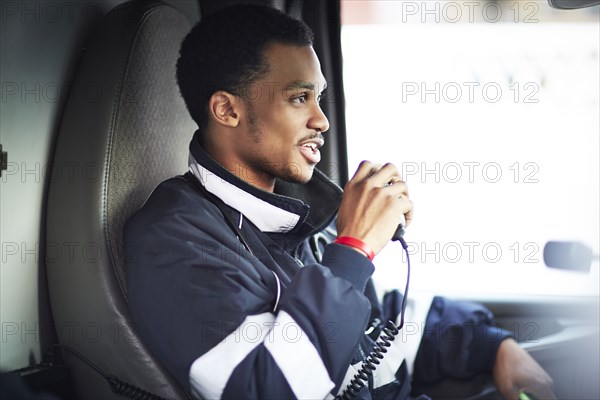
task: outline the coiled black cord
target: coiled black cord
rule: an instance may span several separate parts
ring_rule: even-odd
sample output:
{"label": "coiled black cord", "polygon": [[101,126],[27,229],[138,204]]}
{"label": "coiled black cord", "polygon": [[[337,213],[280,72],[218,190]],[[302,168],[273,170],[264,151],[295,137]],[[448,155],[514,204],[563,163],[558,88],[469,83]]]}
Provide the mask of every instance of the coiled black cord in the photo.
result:
{"label": "coiled black cord", "polygon": [[146,391],[131,384],[122,381],[115,376],[107,374],[87,358],[72,348],[68,346],[60,344],[55,344],[56,347],[69,351],[71,353],[87,364],[102,376],[108,383],[113,393],[126,397],[133,400],[166,400],[161,397]]}
{"label": "coiled black cord", "polygon": [[381,362],[390,346],[404,325],[404,318],[407,301],[410,277],[410,259],[406,243],[402,237],[394,238],[394,240],[400,241],[407,258],[407,277],[405,289],[403,296],[401,310],[400,323],[397,327],[391,320],[387,322],[378,340],[375,344],[372,350],[363,363],[361,367],[353,377],[343,392],[335,397],[336,400],[349,400],[354,398],[369,380],[373,373]]}
{"label": "coiled black cord", "polygon": [[113,375],[106,377],[112,391],[117,394],[124,396],[130,399],[139,400],[166,400],[161,397],[153,394],[135,386],[131,384],[122,381]]}

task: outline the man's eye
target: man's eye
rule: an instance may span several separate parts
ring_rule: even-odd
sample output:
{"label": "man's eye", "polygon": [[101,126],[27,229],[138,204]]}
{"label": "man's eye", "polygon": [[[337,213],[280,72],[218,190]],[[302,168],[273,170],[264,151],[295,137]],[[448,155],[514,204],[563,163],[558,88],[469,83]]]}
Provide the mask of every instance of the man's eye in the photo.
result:
{"label": "man's eye", "polygon": [[294,103],[303,104],[301,103],[306,103],[307,99],[307,95],[305,94],[301,94],[303,95],[297,96],[291,99],[292,102]]}

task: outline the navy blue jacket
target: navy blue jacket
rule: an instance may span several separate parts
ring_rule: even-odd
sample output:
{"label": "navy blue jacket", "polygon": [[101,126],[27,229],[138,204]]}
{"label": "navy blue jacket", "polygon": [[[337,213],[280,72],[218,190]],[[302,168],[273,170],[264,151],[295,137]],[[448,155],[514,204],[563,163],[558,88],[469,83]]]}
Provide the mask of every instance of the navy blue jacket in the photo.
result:
{"label": "navy blue jacket", "polygon": [[[312,399],[332,397],[342,391],[373,347],[373,339],[364,333],[373,315],[382,313],[369,281],[375,267],[366,257],[343,245],[327,244],[319,261],[310,250],[307,239],[328,227],[334,220],[343,191],[317,170],[307,185],[277,182],[275,194],[262,191],[236,177],[209,157],[200,146],[196,135],[190,144],[190,173],[164,181],[156,188],[143,206],[125,225],[128,300],[135,326],[149,347],[180,383],[198,398]],[[414,378],[422,382],[432,382],[445,377],[468,377],[491,368],[499,343],[509,333],[493,327],[490,313],[482,307],[436,298],[428,315],[427,326],[415,363]],[[410,394],[410,381],[399,343],[395,343],[359,397],[405,399]],[[443,326],[464,331],[461,341],[450,343],[437,333]],[[381,325],[375,324],[375,336],[381,332]]]}

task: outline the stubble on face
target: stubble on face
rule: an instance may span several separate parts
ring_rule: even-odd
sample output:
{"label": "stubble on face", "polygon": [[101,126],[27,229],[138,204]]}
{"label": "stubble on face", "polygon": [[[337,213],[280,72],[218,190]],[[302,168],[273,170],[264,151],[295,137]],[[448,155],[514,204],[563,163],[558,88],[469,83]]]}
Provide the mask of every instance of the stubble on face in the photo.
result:
{"label": "stubble on face", "polygon": [[246,121],[248,126],[250,136],[255,144],[260,144],[262,140],[262,133],[259,126],[257,114],[251,101],[248,101],[247,104],[247,111],[248,109]]}
{"label": "stubble on face", "polygon": [[[260,181],[266,177],[271,178],[277,178],[290,183],[294,183],[303,184],[307,183],[309,179],[304,179],[303,176],[300,165],[295,163],[291,163],[288,165],[281,165],[276,162],[263,162],[265,163],[256,164],[252,166],[261,176],[255,176],[251,178],[257,181]],[[247,104],[247,116],[246,121],[248,125],[249,134],[254,143],[261,145],[264,136],[260,126],[260,122],[257,114],[250,100]]]}

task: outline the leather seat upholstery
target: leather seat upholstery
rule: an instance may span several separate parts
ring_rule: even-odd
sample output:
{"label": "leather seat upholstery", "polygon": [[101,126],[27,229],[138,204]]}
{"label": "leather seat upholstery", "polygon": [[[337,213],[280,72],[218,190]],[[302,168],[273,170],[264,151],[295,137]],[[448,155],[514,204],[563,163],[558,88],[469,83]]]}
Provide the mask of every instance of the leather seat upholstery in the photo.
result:
{"label": "leather seat upholstery", "polygon": [[[175,69],[180,43],[192,26],[187,18],[170,6],[156,1],[131,1],[117,7],[108,13],[84,49],[75,79],[77,92],[72,92],[66,106],[57,135],[53,164],[62,174],[53,174],[48,187],[46,230],[46,264],[52,313],[59,342],[78,351],[107,373],[162,397],[170,399],[184,399],[188,396],[153,356],[132,327],[128,309],[124,268],[125,264],[122,229],[127,218],[140,207],[156,185],[163,180],[187,171],[187,145],[196,127],[188,114],[175,82]],[[123,398],[113,394],[105,380],[90,367],[67,352],[63,352],[79,398]]]}

